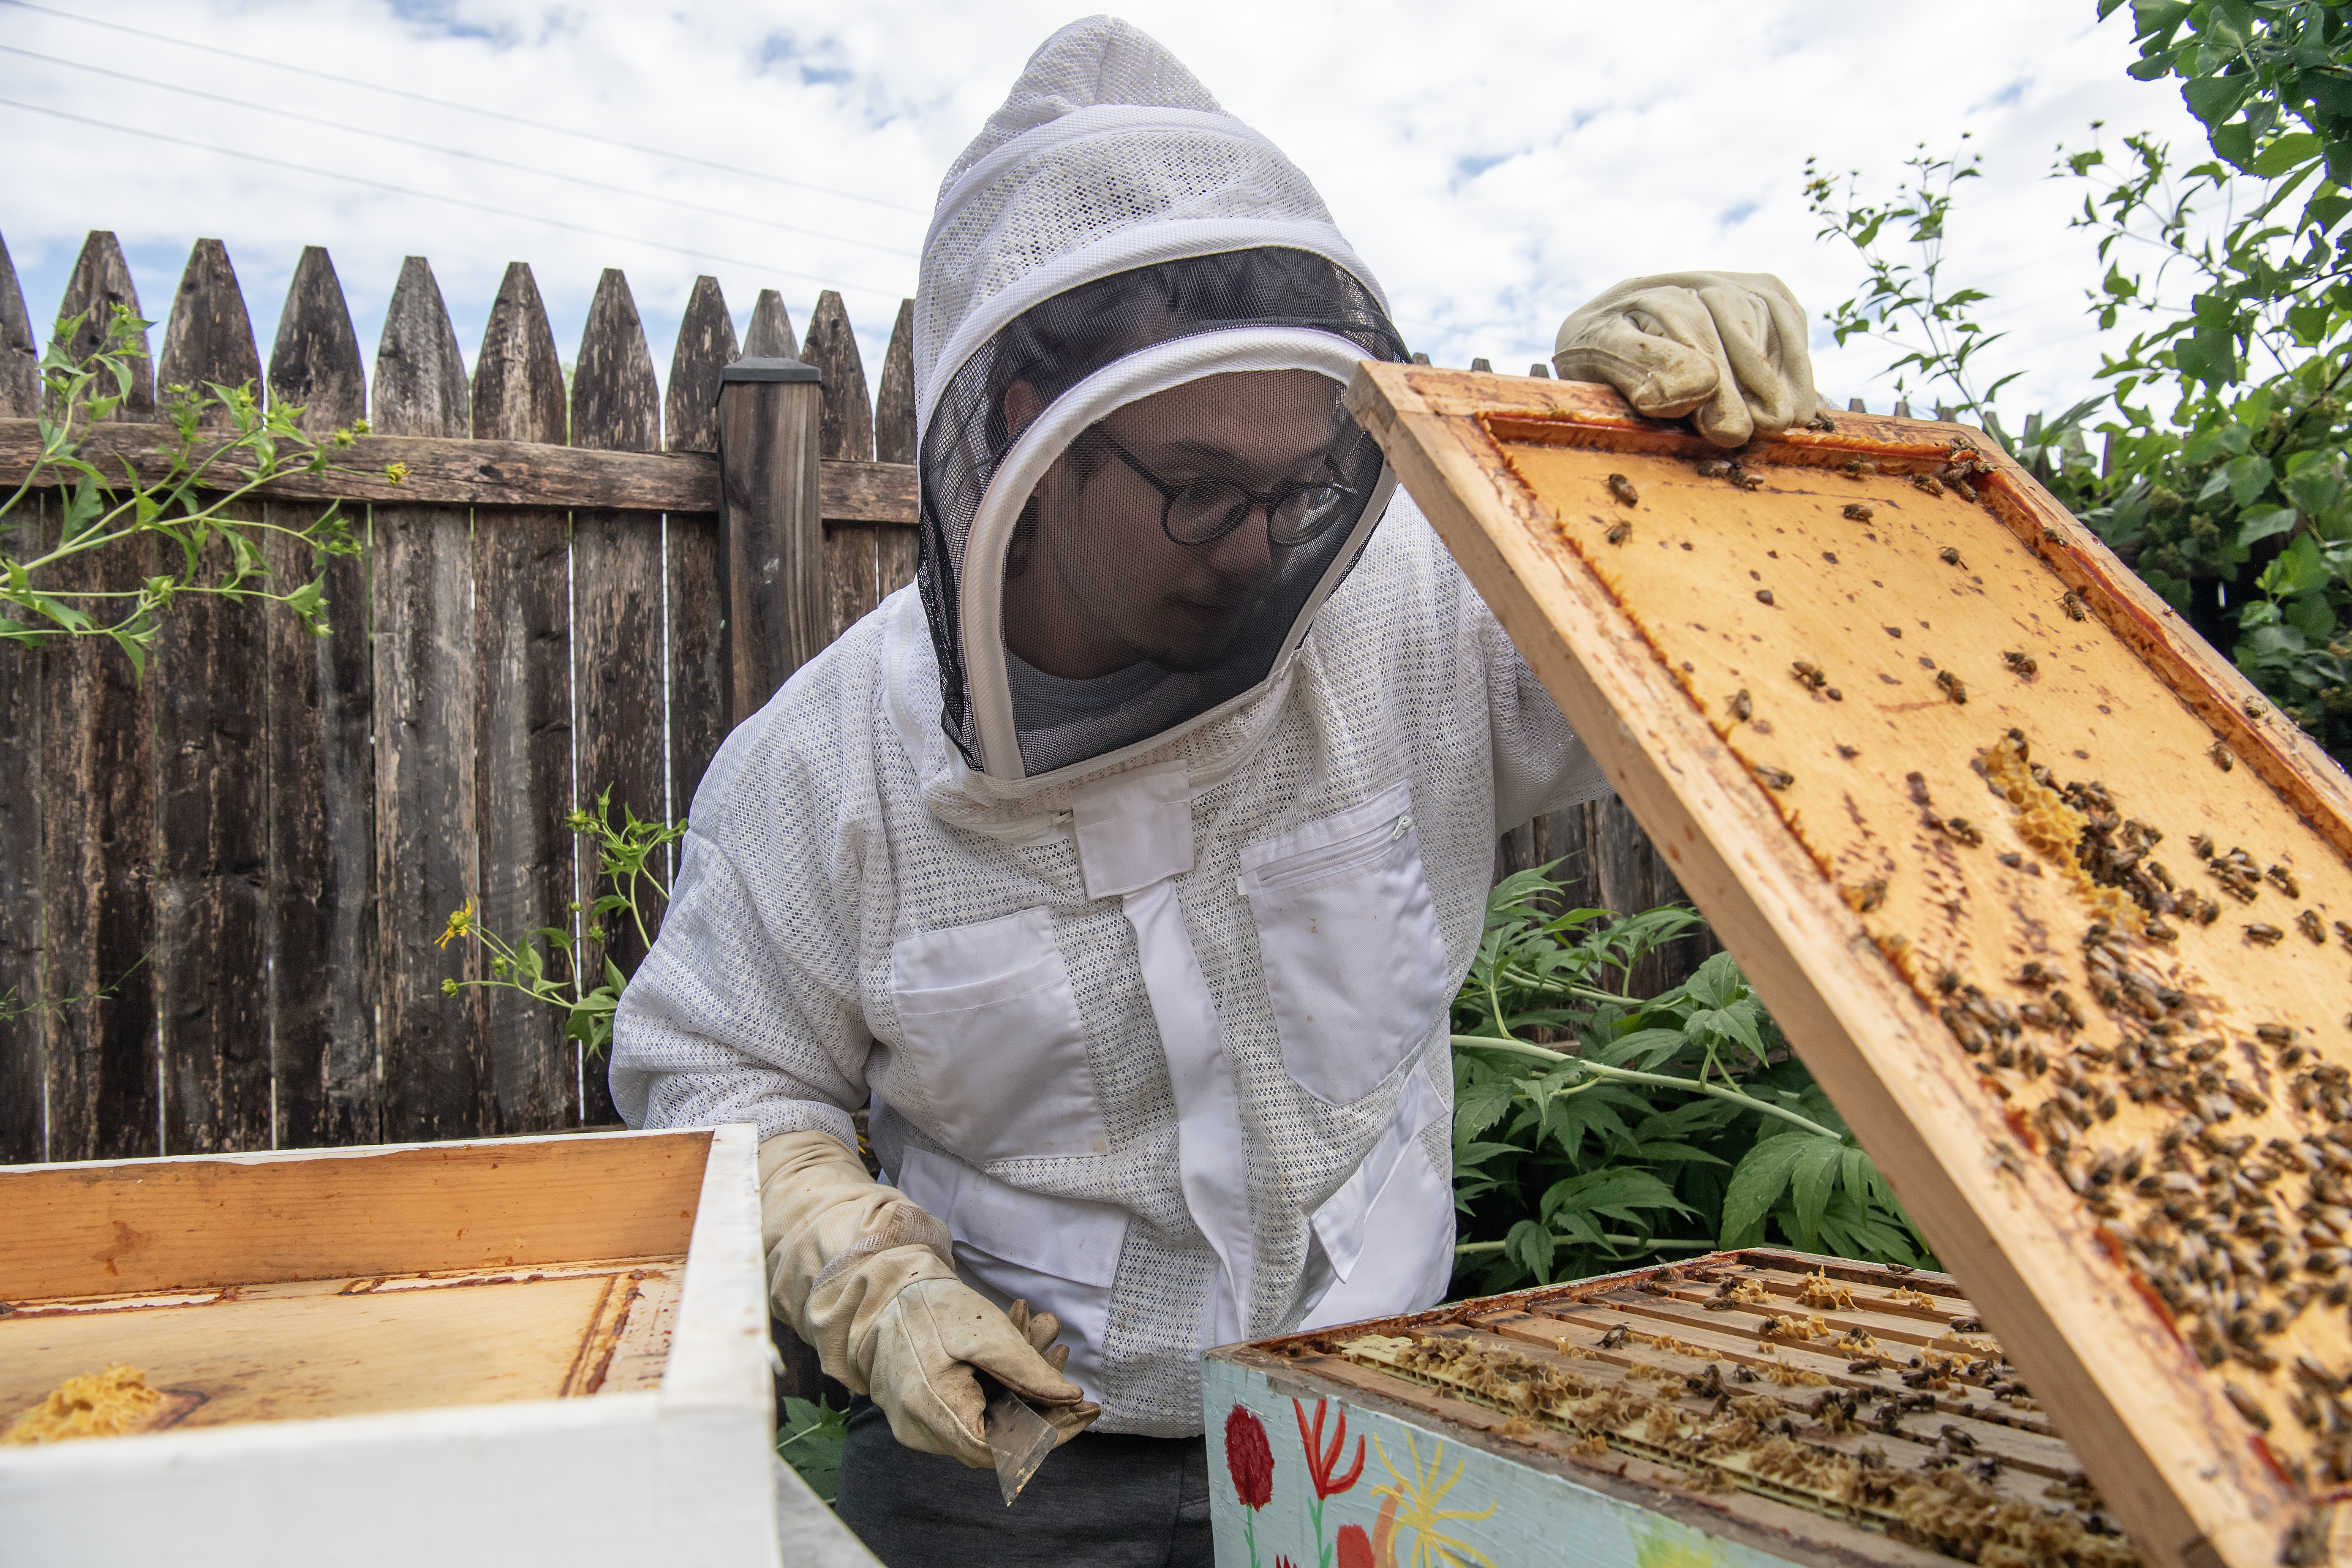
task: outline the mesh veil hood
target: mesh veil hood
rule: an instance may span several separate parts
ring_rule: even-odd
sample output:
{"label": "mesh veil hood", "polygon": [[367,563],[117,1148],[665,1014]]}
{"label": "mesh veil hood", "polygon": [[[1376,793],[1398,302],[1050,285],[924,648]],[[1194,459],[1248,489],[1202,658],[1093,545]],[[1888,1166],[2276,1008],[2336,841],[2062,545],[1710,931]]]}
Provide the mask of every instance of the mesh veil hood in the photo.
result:
{"label": "mesh veil hood", "polygon": [[[1406,358],[1377,283],[1340,235],[1309,181],[1269,142],[1222,110],[1192,74],[1147,35],[1116,18],[1097,16],[1062,28],[1034,53],[1007,100],[947,173],[924,248],[915,311],[914,362],[922,489],[921,597],[939,661],[946,731],[972,769],[1001,789],[1068,779],[1235,710],[1281,679],[1314,612],[1360,552],[1394,483],[1335,401],[1356,360]],[[1014,715],[1004,644],[1005,583],[1022,572],[1022,538],[1037,532],[1035,491],[1056,459],[1102,435],[1101,420],[1139,401],[1210,376],[1253,371],[1311,372],[1330,384],[1335,509],[1252,588],[1247,624],[1217,658],[1137,666],[1144,699],[1095,721],[1048,731]],[[1043,411],[1013,429],[1005,401],[1015,381]],[[1275,528],[1271,508],[1244,514],[1247,526]]]}

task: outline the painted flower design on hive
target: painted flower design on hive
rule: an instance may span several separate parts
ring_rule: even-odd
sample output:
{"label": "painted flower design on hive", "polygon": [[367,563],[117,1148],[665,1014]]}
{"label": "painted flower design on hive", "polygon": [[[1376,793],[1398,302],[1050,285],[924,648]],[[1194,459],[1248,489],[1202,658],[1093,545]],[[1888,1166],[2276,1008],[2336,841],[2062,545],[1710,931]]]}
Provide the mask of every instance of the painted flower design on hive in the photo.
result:
{"label": "painted flower design on hive", "polygon": [[[1254,1531],[1255,1513],[1268,1505],[1272,1494],[1273,1459],[1270,1442],[1262,1421],[1245,1406],[1237,1403],[1226,1419],[1224,1435],[1227,1466],[1239,1500],[1248,1511],[1244,1521],[1252,1568],[1258,1568]],[[1277,1568],[1282,1568],[1283,1560],[1277,1559]]]}
{"label": "painted flower design on hive", "polygon": [[1473,1522],[1490,1519],[1499,1506],[1499,1500],[1476,1512],[1441,1507],[1448,1494],[1460,1480],[1466,1462],[1457,1460],[1451,1474],[1439,1480],[1444,1457],[1444,1443],[1438,1443],[1425,1469],[1419,1457],[1417,1440],[1408,1432],[1411,1468],[1400,1471],[1375,1437],[1374,1446],[1392,1479],[1391,1484],[1374,1489],[1374,1495],[1385,1498],[1381,1521],[1413,1531],[1414,1545],[1405,1568],[1465,1568],[1471,1563],[1496,1568],[1490,1557],[1438,1526],[1451,1521]]}
{"label": "painted flower design on hive", "polygon": [[1327,1400],[1318,1398],[1311,1424],[1301,1402],[1292,1399],[1307,1465],[1315,1495],[1309,1507],[1318,1543],[1318,1568],[1333,1568],[1333,1548],[1325,1543],[1323,1531],[1323,1504],[1329,1497],[1348,1491],[1361,1476],[1365,1461],[1365,1439],[1359,1436],[1352,1463],[1342,1474],[1338,1468],[1346,1451],[1347,1420],[1344,1406],[1338,1412],[1337,1421],[1327,1446],[1324,1436],[1328,1414]]}

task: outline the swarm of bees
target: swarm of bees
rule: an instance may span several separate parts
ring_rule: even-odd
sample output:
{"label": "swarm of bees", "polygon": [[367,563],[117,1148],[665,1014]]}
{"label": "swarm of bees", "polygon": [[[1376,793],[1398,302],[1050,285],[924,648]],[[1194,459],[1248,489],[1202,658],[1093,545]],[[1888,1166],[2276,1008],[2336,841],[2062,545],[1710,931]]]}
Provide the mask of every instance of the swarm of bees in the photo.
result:
{"label": "swarm of bees", "polygon": [[[2162,1300],[2204,1365],[2241,1369],[2224,1395],[2255,1430],[2303,1438],[2279,1460],[2299,1484],[2323,1488],[2352,1483],[2352,1405],[2346,1373],[2272,1345],[2312,1307],[2352,1307],[2352,1072],[2322,1058],[2307,1031],[2283,1021],[2224,1024],[2216,999],[2171,976],[2162,944],[2178,936],[2171,921],[2212,925],[2221,907],[2178,881],[2157,856],[2166,834],[2125,814],[2098,781],[2062,783],[2032,759],[2022,732],[2009,731],[1980,759],[1985,781],[2012,806],[2020,834],[2054,865],[2095,914],[2082,933],[2082,989],[2121,1036],[2111,1044],[2090,1041],[2088,1009],[2066,991],[2067,966],[2051,959],[2026,962],[2013,980],[2037,994],[2014,1005],[1948,969],[1918,977],[1951,1037],[1984,1074],[2018,1073],[1994,1088],[2004,1099],[2032,1084],[2012,1123],[2116,1238],[2128,1264]],[[2196,835],[2189,847],[2224,891],[2242,905],[2304,892],[2294,871]],[[2299,1138],[2238,1131],[2282,1100],[2310,1121]],[[2326,945],[2330,928],[2316,909],[2296,910],[2291,928],[2315,945]],[[2242,925],[2245,942],[2264,949],[2283,942],[2289,927],[2256,919]],[[2140,1108],[2139,1138],[2110,1132],[2126,1106]],[[1924,780],[1914,774],[1911,793],[1932,825]],[[2352,923],[2338,922],[2335,934],[2352,949]],[[2166,1119],[2148,1132],[2146,1112]]]}

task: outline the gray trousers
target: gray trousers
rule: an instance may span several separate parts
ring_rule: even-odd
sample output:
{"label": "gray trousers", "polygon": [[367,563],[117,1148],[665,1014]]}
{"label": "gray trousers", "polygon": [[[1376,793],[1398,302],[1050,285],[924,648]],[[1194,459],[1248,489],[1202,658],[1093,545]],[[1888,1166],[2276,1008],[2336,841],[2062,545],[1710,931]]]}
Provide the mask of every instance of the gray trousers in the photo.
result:
{"label": "gray trousers", "polygon": [[1081,1564],[1112,1568],[1213,1568],[1209,1483],[1203,1439],[1086,1433],[1055,1449],[1012,1507],[1004,1505],[993,1471],[968,1468],[953,1458],[906,1449],[892,1436],[885,1413],[861,1396],[852,1404],[838,1482],[837,1514],[887,1568],[1051,1568]]}

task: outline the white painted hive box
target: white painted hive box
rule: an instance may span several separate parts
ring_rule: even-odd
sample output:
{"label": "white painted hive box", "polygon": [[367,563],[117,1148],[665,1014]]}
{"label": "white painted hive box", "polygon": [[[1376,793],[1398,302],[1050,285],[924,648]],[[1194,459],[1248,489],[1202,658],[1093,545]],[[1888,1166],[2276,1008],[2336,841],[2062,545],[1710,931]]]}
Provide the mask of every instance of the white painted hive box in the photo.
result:
{"label": "white painted hive box", "polygon": [[140,1368],[167,1400],[155,1431],[0,1450],[0,1555],[13,1562],[66,1564],[523,1563],[625,1559],[765,1568],[789,1562],[871,1563],[829,1512],[777,1464],[752,1128],[613,1134],[0,1168],[0,1427],[68,1377],[122,1362]]}

